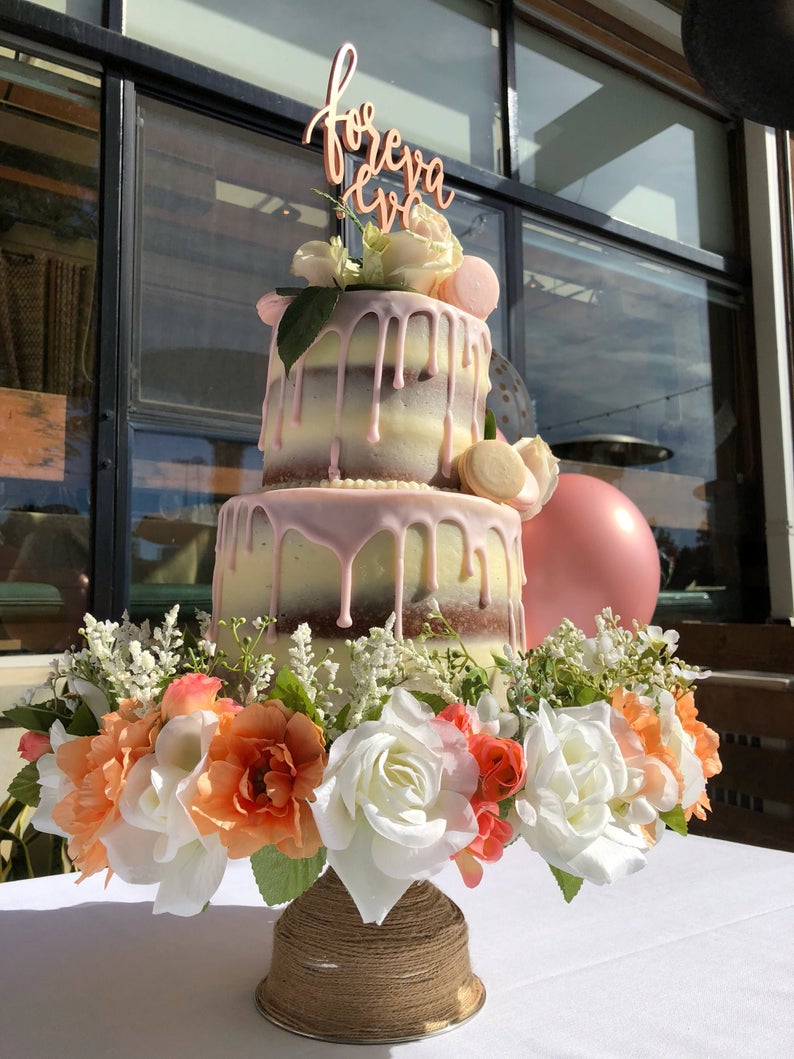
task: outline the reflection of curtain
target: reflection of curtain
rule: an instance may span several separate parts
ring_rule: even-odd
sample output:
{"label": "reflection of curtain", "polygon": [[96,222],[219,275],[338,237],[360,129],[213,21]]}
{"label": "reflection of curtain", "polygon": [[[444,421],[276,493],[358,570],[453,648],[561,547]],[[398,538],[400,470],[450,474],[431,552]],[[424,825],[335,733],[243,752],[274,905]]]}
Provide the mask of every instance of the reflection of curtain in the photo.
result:
{"label": "reflection of curtain", "polygon": [[0,385],[31,390],[75,395],[88,392],[93,371],[92,266],[51,256],[36,254],[20,254],[3,250],[0,254]]}

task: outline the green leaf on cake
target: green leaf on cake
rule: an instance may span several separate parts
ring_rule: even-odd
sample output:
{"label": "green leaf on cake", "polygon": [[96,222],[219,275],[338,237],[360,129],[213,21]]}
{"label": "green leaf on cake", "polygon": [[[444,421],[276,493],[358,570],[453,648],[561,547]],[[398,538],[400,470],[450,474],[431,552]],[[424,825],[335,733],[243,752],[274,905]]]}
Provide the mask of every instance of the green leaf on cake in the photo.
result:
{"label": "green leaf on cake", "polygon": [[562,893],[566,903],[570,903],[577,894],[583,883],[583,879],[562,870],[552,865],[548,865]]}
{"label": "green leaf on cake", "polygon": [[278,325],[277,340],[278,352],[288,377],[291,368],[315,340],[335,308],[341,292],[338,287],[321,287],[311,286],[302,289],[287,307]]}
{"label": "green leaf on cake", "polygon": [[484,424],[484,440],[495,440],[497,435],[496,432],[497,429],[495,416],[492,410],[488,409],[486,412]]}
{"label": "green leaf on cake", "polygon": [[294,859],[282,853],[274,846],[265,846],[253,854],[250,859],[255,879],[261,895],[266,904],[273,905],[282,904],[293,900],[305,891],[317,878],[325,863],[326,851],[323,846],[313,857],[302,859]]}
{"label": "green leaf on cake", "polygon": [[659,817],[666,826],[677,833],[686,836],[688,833],[688,827],[685,815],[681,805],[679,805],[671,810],[659,813]]}
{"label": "green leaf on cake", "polygon": [[35,762],[29,762],[20,771],[11,782],[8,787],[8,795],[27,806],[38,806],[40,798],[40,789],[38,768]]}

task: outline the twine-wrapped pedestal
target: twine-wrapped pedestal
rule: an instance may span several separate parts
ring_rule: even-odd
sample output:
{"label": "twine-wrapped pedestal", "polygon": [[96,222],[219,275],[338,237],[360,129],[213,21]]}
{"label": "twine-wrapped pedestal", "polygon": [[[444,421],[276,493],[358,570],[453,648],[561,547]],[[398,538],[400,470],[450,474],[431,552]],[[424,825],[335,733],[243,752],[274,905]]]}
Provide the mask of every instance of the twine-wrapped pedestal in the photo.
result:
{"label": "twine-wrapped pedestal", "polygon": [[480,980],[472,974],[468,952],[468,931],[462,912],[453,902],[428,881],[411,885],[380,926],[363,923],[358,910],[336,874],[330,869],[286,909],[276,924],[271,970],[255,992],[258,1009],[274,1023],[293,1032],[330,1041],[350,1043],[392,1043],[438,1033],[466,1021],[481,1008],[485,994]]}

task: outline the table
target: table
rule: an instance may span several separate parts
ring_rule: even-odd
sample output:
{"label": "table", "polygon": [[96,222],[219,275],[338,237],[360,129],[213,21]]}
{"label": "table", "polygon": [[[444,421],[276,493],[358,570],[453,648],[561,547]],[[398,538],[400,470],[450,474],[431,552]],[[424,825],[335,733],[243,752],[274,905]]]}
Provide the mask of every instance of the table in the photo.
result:
{"label": "table", "polygon": [[468,1024],[438,1037],[402,1045],[350,1047],[309,1040],[275,1028],[255,1010],[252,991],[269,966],[272,926],[279,913],[261,904],[247,861],[232,864],[210,909],[192,919],[151,915],[151,890],[93,877],[76,886],[73,876],[0,884],[0,1053],[8,1059],[96,1058],[109,1059],[229,1059],[258,1056],[423,1059],[563,1059],[780,1059],[794,1050],[794,854],[668,832],[643,871],[611,887],[585,886],[571,906],[566,906],[546,865],[521,843],[509,848],[476,890],[466,891],[452,865],[435,880],[463,908],[469,924],[472,963],[489,995],[482,1011]]}

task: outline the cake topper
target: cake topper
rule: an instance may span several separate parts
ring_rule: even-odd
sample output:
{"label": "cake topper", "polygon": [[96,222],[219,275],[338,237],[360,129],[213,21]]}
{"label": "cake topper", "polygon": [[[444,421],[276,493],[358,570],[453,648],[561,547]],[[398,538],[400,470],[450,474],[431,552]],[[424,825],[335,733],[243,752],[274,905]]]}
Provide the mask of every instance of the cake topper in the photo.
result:
{"label": "cake topper", "polygon": [[[341,97],[351,81],[357,65],[357,53],[353,44],[347,41],[338,49],[331,66],[325,105],[316,112],[304,130],[302,142],[308,145],[319,123],[323,130],[323,153],[326,178],[330,184],[339,185],[344,183],[344,150],[359,151],[366,144],[364,161],[355,169],[352,182],[341,192],[340,201],[345,204],[351,198],[355,212],[361,214],[376,213],[379,229],[388,232],[397,216],[403,228],[407,228],[412,207],[422,202],[422,192],[431,195],[438,209],[447,209],[454,197],[454,191],[444,189],[443,163],[437,155],[426,161],[421,151],[404,144],[399,130],[390,127],[383,135],[374,126],[375,107],[370,101],[340,113],[339,106]],[[376,187],[369,202],[365,200],[364,193],[370,181],[382,173],[402,173],[403,187],[402,197],[395,191]]]}

